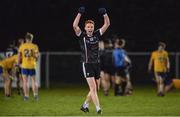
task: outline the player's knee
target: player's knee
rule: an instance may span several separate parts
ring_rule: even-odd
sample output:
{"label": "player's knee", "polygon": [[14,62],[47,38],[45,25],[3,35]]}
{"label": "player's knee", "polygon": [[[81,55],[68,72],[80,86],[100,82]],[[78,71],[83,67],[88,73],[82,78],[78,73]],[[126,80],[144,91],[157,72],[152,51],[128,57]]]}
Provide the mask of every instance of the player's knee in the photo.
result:
{"label": "player's knee", "polygon": [[97,87],[95,85],[92,85],[91,87],[90,85],[90,89],[91,93],[96,93],[97,91]]}

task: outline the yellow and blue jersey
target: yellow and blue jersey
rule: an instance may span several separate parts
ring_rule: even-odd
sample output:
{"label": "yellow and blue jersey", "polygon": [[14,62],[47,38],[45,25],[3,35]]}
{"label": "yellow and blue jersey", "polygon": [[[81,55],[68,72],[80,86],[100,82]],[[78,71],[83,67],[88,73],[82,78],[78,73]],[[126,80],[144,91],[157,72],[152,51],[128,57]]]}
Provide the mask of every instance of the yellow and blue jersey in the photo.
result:
{"label": "yellow and blue jersey", "polygon": [[25,69],[35,69],[36,65],[36,60],[37,62],[36,58],[36,54],[40,53],[39,52],[38,46],[36,44],[30,43],[26,43],[22,44],[19,48],[19,53],[21,53],[21,57],[22,61],[21,67]]}
{"label": "yellow and blue jersey", "polygon": [[153,53],[152,51],[151,60],[152,62],[153,60],[154,66],[154,71],[157,72],[167,72],[168,57],[168,52],[166,51],[154,51]]}

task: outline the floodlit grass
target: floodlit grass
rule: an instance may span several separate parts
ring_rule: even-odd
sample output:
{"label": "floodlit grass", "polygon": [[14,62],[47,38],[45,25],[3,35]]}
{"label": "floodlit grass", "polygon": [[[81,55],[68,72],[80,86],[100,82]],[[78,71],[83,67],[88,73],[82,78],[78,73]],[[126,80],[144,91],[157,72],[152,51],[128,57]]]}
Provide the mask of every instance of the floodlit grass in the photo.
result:
{"label": "floodlit grass", "polygon": [[[64,87],[49,89],[40,89],[40,100],[37,102],[33,100],[32,95],[29,101],[24,102],[21,96],[19,96],[14,93],[13,97],[9,98],[5,98],[3,95],[3,89],[0,90],[0,115],[16,115],[23,116],[21,115],[38,116],[92,116],[90,115],[96,116],[95,108],[93,104],[90,105],[90,113],[85,114],[79,110],[80,107],[84,100],[88,90],[87,87],[81,86],[68,86]],[[103,96],[102,92],[99,92],[101,105],[103,110],[103,115],[108,116],[116,116],[114,115],[123,116],[127,116],[125,115],[132,116],[162,116],[160,115],[167,116],[165,115],[174,116],[180,116],[180,91],[175,90],[169,93],[164,97],[157,97],[154,89],[150,87],[135,87],[133,96],[123,97],[114,97],[112,91],[108,97]]]}

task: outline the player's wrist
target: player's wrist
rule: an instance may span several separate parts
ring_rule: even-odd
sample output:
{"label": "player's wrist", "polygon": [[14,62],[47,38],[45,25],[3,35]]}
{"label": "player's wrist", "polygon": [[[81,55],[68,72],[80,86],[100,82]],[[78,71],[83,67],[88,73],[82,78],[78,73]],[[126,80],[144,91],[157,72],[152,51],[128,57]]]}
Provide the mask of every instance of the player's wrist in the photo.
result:
{"label": "player's wrist", "polygon": [[106,13],[102,16],[105,17],[109,15]]}

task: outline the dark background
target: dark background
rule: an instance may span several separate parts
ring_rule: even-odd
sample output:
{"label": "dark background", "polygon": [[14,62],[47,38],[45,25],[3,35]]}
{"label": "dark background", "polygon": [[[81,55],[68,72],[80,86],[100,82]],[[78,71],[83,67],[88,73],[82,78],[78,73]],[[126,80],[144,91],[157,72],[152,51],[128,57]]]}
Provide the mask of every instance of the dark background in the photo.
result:
{"label": "dark background", "polygon": [[103,23],[103,18],[97,12],[99,7],[106,7],[111,20],[111,25],[109,29],[103,37],[104,38],[111,38],[115,35],[118,35],[120,37],[124,37],[127,41],[127,47],[126,45],[128,51],[151,51],[155,49],[158,41],[163,41],[167,43],[167,49],[170,51],[180,51],[180,47],[178,46],[180,42],[179,38],[180,38],[180,22],[180,4],[179,0],[175,1],[176,0],[95,0],[38,0],[0,0],[0,38],[1,42],[0,51],[4,51],[8,46],[9,43],[14,40],[24,36],[26,32],[32,32],[35,37],[35,41],[39,46],[41,51],[80,51],[79,46],[75,36],[72,29],[72,24],[75,17],[77,13],[77,9],[82,5],[86,7],[86,13],[83,17],[81,21],[81,26],[83,29],[83,22],[87,19],[91,19],[95,20],[96,28],[99,28]]}

